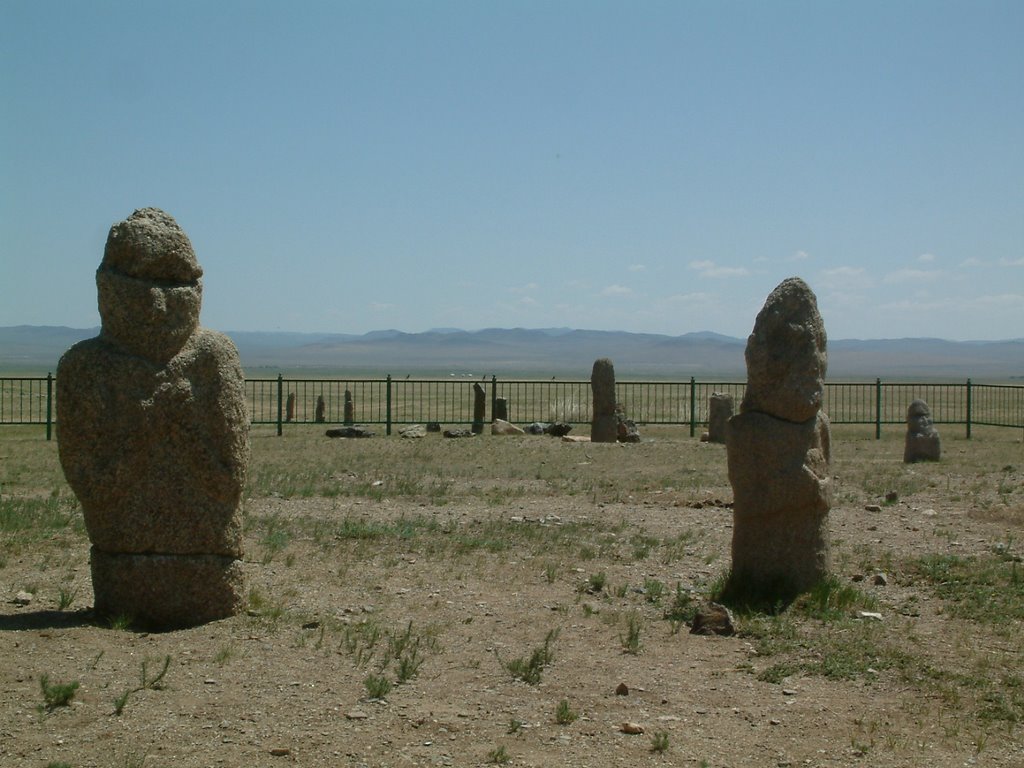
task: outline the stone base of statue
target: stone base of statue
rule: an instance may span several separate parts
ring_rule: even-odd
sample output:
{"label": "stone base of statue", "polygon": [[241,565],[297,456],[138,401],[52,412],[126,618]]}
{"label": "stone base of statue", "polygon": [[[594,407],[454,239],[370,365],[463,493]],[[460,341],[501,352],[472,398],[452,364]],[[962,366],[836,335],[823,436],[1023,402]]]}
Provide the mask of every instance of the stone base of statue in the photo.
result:
{"label": "stone base of statue", "polygon": [[108,619],[123,618],[143,627],[168,628],[188,627],[235,615],[245,607],[245,580],[241,561],[233,558],[213,555],[111,554],[91,547],[91,570],[97,615]]}
{"label": "stone base of statue", "polygon": [[829,473],[830,436],[828,418],[823,414],[802,423],[792,423],[758,411],[738,414],[730,420],[727,447],[729,477],[734,493],[734,514],[731,581],[739,591],[772,594],[781,597],[797,595],[819,582],[828,574],[829,560],[827,520],[831,502],[831,481]]}

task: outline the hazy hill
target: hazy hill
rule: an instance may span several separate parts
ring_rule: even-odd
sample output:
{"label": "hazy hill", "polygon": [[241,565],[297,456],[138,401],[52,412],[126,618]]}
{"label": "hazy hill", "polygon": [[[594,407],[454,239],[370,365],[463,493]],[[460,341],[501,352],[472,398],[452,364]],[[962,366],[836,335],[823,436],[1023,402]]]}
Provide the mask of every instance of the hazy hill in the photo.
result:
{"label": "hazy hill", "polygon": [[[744,340],[705,331],[677,336],[568,329],[489,329],[472,331],[437,329],[421,333],[381,330],[362,335],[261,332],[231,332],[247,370],[264,375],[281,370],[403,376],[408,375],[552,375],[587,378],[595,358],[611,357],[619,377],[744,378]],[[931,378],[993,380],[1024,379],[1024,339],[984,342],[957,342],[935,339],[844,340],[829,341],[829,378]],[[53,371],[62,352],[79,340],[96,335],[98,330],[60,327],[20,326],[0,328],[0,371]]]}

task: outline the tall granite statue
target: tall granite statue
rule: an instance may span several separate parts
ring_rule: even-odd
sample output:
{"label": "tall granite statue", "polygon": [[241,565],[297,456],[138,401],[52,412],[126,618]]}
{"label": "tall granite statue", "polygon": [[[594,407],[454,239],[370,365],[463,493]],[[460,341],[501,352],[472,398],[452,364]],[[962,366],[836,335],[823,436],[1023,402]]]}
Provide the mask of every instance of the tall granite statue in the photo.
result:
{"label": "tall granite statue", "polygon": [[727,440],[728,473],[734,494],[731,588],[738,594],[756,593],[760,599],[787,599],[811,587],[827,575],[829,564],[827,517],[831,502],[829,418],[821,411],[827,362],[825,329],[812,290],[799,278],[788,278],[773,290],[757,317],[745,351],[748,374],[747,388],[738,413],[730,419]]}
{"label": "tall granite statue", "polygon": [[60,460],[67,480],[81,502],[91,544],[91,566],[96,612],[104,616],[125,616],[143,624],[165,628],[194,625],[233,615],[243,606],[241,499],[248,461],[248,428],[242,368],[234,344],[223,334],[199,327],[203,275],[188,237],[169,214],[146,207],[111,228],[97,278],[101,335],[76,344],[62,356],[57,372],[57,422]]}
{"label": "tall granite statue", "polygon": [[907,430],[905,438],[904,457],[904,463],[913,463],[921,461],[939,461],[941,457],[941,449],[940,436],[934,425],[930,408],[924,400],[916,399],[908,407],[906,418]]}

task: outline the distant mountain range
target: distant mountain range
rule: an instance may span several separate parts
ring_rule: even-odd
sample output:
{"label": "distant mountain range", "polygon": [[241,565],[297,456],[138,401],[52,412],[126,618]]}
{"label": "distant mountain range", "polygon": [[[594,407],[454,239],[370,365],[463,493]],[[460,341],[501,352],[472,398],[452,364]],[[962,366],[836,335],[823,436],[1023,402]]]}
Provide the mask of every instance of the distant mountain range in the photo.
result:
{"label": "distant mountain range", "polygon": [[[247,375],[261,377],[280,371],[293,375],[356,375],[429,376],[470,375],[588,377],[595,358],[610,357],[620,378],[745,378],[745,340],[705,331],[676,336],[562,328],[534,329],[488,329],[475,331],[435,329],[417,334],[385,329],[360,335],[269,332],[227,332],[237,345]],[[829,340],[829,378],[902,378],[1002,380],[1024,379],[1024,339],[959,342],[928,338],[872,340]],[[77,341],[97,335],[99,328],[83,329],[43,326],[0,327],[0,373],[54,371],[61,354]]]}

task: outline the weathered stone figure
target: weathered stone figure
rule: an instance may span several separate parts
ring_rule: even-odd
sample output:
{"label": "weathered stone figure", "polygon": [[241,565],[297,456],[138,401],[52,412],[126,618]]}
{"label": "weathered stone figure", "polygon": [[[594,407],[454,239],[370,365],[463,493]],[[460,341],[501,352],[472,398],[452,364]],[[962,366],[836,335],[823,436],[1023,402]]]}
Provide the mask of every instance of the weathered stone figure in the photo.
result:
{"label": "weathered stone figure", "polygon": [[97,614],[124,617],[167,628],[192,625],[232,615],[244,605],[240,504],[248,460],[248,428],[242,372],[235,347],[225,335],[199,327],[202,271],[187,237],[170,215],[148,207],[112,227],[96,277],[102,328],[99,336],[76,344],[61,358],[57,375],[57,421],[60,460],[68,482],[80,500],[91,542],[91,569]]}
{"label": "weathered stone figure", "polygon": [[354,406],[352,393],[348,388],[344,392],[343,419],[343,423],[346,425],[353,425],[355,421],[354,418]]}
{"label": "weathered stone figure", "polygon": [[315,421],[322,424],[325,420],[325,412],[326,406],[324,397],[322,394],[318,394],[315,407]]}
{"label": "weathered stone figure", "polygon": [[486,404],[486,389],[478,382],[474,382],[473,387],[474,402],[473,405],[473,420],[471,430],[473,434],[482,434],[484,427]]}
{"label": "weathered stone figure", "polygon": [[934,426],[930,409],[925,401],[917,399],[909,404],[906,418],[907,430],[905,440],[904,463],[914,463],[920,461],[939,461],[941,456],[941,449],[939,433]]}
{"label": "weathered stone figure", "polygon": [[296,399],[296,395],[294,392],[290,392],[287,397],[286,402],[286,422],[291,422],[295,419]]}
{"label": "weathered stone figure", "polygon": [[734,415],[734,399],[731,394],[715,392],[709,396],[709,418],[707,442],[724,444],[726,440],[726,433],[729,419]]}
{"label": "weathered stone figure", "polygon": [[614,369],[612,361],[606,358],[600,358],[593,363],[591,382],[593,401],[593,411],[591,431],[591,441],[600,443],[607,442],[615,443],[618,438],[619,416],[616,407],[615,380]]}
{"label": "weathered stone figure", "polygon": [[727,440],[728,475],[734,492],[734,522],[732,546],[732,577],[727,591],[757,595],[763,599],[787,599],[811,587],[827,575],[829,565],[827,517],[831,502],[829,418],[821,411],[827,362],[825,329],[812,290],[799,278],[788,278],[773,290],[757,318],[745,352],[748,374],[747,390],[738,414],[730,419]]}

